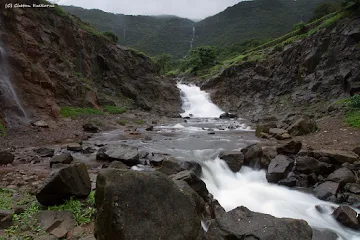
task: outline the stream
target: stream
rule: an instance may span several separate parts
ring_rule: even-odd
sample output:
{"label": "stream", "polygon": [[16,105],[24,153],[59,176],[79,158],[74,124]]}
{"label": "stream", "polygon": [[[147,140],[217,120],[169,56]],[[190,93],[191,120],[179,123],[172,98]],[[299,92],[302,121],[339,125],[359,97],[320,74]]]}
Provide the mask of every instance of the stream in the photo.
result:
{"label": "stream", "polygon": [[[154,131],[146,133],[152,140],[121,140],[122,130],[117,130],[110,132],[98,134],[91,139],[92,144],[126,144],[138,147],[140,151],[170,154],[182,161],[196,161],[202,166],[202,179],[206,184],[209,191],[227,212],[239,206],[244,206],[252,211],[269,214],[279,218],[283,217],[307,220],[309,225],[319,231],[329,230],[338,234],[338,239],[349,240],[360,239],[360,233],[344,227],[337,222],[331,215],[336,204],[322,201],[312,195],[273,184],[267,183],[265,170],[254,170],[243,166],[240,172],[234,173],[229,169],[225,162],[218,158],[220,151],[225,150],[238,150],[258,141],[255,137],[254,131],[249,127],[244,119],[229,120],[217,119],[223,111],[211,102],[209,95],[198,87],[193,85],[187,85],[179,83],[178,87],[181,91],[184,112],[181,117],[192,116],[188,120],[178,119],[165,125],[155,127]],[[322,213],[317,210],[316,205],[321,207]]]}

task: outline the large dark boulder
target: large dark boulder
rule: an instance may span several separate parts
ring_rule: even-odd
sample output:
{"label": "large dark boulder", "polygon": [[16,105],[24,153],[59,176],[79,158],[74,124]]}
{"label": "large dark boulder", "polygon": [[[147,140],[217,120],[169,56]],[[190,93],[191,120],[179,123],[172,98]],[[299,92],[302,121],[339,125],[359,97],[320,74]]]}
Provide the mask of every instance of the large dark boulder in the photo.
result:
{"label": "large dark boulder", "polygon": [[89,175],[86,167],[84,163],[79,163],[61,169],[53,172],[45,181],[43,185],[40,189],[36,195],[37,200],[42,204],[46,206],[51,206],[61,204],[72,197],[82,198],[86,198],[90,194],[91,188],[91,183]]}
{"label": "large dark boulder", "polygon": [[316,121],[307,117],[301,117],[301,118],[297,120],[290,126],[287,129],[290,135],[295,136],[300,136],[309,134],[317,131],[318,129],[318,127]]}
{"label": "large dark boulder", "polygon": [[0,165],[4,165],[13,163],[13,162],[15,158],[15,156],[11,153],[8,151],[4,151],[0,152]]}
{"label": "large dark boulder", "polygon": [[306,156],[297,156],[296,159],[295,167],[295,171],[299,173],[309,174],[313,173],[323,175],[321,176],[326,176],[334,170],[334,166],[330,164],[318,161],[318,160],[312,157]]}
{"label": "large dark boulder", "polygon": [[244,207],[239,207],[227,213],[217,214],[216,219],[210,224],[209,229],[205,236],[205,240],[217,240],[221,239],[234,240],[254,239],[261,240],[287,240],[291,239],[304,240],[312,240],[312,228],[303,220],[298,220],[286,218],[276,218],[270,215],[252,212]]}
{"label": "large dark boulder", "polygon": [[138,164],[140,163],[139,158],[139,153],[138,148],[122,144],[123,145],[110,145],[103,147],[99,149],[97,154],[96,157],[97,160],[114,161],[120,161],[129,166],[133,166]]}
{"label": "large dark boulder", "polygon": [[229,113],[227,112],[222,114],[218,117],[221,119],[227,119],[235,118],[239,117],[235,114]]}
{"label": "large dark boulder", "polygon": [[350,228],[358,230],[359,229],[360,229],[359,219],[357,217],[357,212],[351,208],[347,206],[341,206],[337,208],[333,213],[334,218],[343,225]]}
{"label": "large dark boulder", "polygon": [[279,154],[288,155],[286,154],[291,154],[295,155],[300,151],[302,147],[302,143],[299,141],[291,141],[281,146],[277,147],[277,153]]}
{"label": "large dark boulder", "polygon": [[329,181],[336,182],[340,184],[340,186],[344,186],[348,183],[352,183],[356,182],[356,177],[354,173],[350,170],[347,168],[342,168],[338,169],[329,175],[327,179]]}
{"label": "large dark boulder", "polygon": [[100,131],[99,127],[97,126],[93,123],[87,123],[83,125],[83,130],[86,132],[92,133],[96,133]]}
{"label": "large dark boulder", "polygon": [[182,190],[170,179],[163,174],[158,172],[141,172],[125,170],[109,169],[102,169],[97,178],[97,189],[95,197],[96,203],[97,215],[95,223],[95,234],[97,240],[118,239],[126,240],[131,239],[197,239],[202,231],[199,216],[198,216],[195,202],[187,192]]}
{"label": "large dark boulder", "polygon": [[244,164],[242,165],[248,166],[254,168],[264,168],[261,163],[263,154],[262,147],[260,144],[252,144],[243,149],[241,149],[241,151],[244,155]]}
{"label": "large dark boulder", "polygon": [[313,189],[314,195],[318,198],[322,200],[329,201],[335,201],[336,197],[337,192],[338,194],[339,188],[339,183],[331,182],[332,181],[327,181],[325,182],[320,184]]}
{"label": "large dark boulder", "polygon": [[185,170],[174,175],[170,176],[174,181],[183,181],[189,184],[190,187],[196,192],[204,199],[207,199],[209,194],[208,189],[207,191],[206,184],[198,177],[197,177],[195,173],[191,171],[187,170]]}
{"label": "large dark boulder", "polygon": [[73,160],[73,158],[71,154],[69,153],[62,153],[64,154],[57,155],[53,157],[50,161],[50,167],[51,169],[52,165],[57,164],[71,164]]}
{"label": "large dark boulder", "polygon": [[230,152],[222,152],[219,156],[219,158],[225,161],[229,167],[231,171],[236,172],[240,171],[244,161],[244,154],[241,152],[232,151]]}
{"label": "large dark boulder", "polygon": [[353,163],[360,160],[358,155],[353,152],[337,150],[322,150],[318,151],[314,151],[312,154],[316,159],[325,158],[329,159],[329,163],[336,164],[340,164],[340,165],[344,163]]}
{"label": "large dark boulder", "polygon": [[274,159],[273,159],[268,167],[268,171],[266,175],[267,180],[272,183],[275,183],[284,178],[285,178],[292,169],[294,162],[292,159],[284,155],[279,155]]}

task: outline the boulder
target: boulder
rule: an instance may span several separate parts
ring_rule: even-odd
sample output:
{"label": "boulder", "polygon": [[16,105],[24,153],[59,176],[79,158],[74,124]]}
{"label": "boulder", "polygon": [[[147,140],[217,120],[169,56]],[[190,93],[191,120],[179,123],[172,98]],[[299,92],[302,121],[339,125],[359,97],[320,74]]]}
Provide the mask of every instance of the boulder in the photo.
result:
{"label": "boulder", "polygon": [[152,126],[150,126],[146,128],[146,131],[153,131],[154,129],[154,127]]}
{"label": "boulder", "polygon": [[57,237],[58,238],[63,238],[70,231],[76,226],[76,222],[72,213],[67,211],[56,211],[46,210],[44,211],[40,211],[36,216],[38,223],[39,226],[46,232]]}
{"label": "boulder", "polygon": [[347,183],[344,188],[344,190],[355,194],[360,194],[360,184],[356,183]]}
{"label": "boulder", "polygon": [[318,198],[322,200],[329,201],[334,201],[336,198],[336,194],[338,193],[339,189],[339,183],[328,181],[327,181],[320,184],[313,189],[314,195]]}
{"label": "boulder", "polygon": [[92,133],[96,133],[100,131],[99,127],[97,126],[93,123],[87,123],[83,125],[83,130],[86,132]]}
{"label": "boulder", "polygon": [[287,139],[291,137],[288,133],[289,132],[285,130],[280,128],[272,128],[270,129],[269,130],[269,134],[273,136],[274,137],[279,140],[283,140]]}
{"label": "boulder", "polygon": [[336,182],[340,184],[340,186],[344,186],[348,183],[352,183],[356,182],[356,177],[354,173],[350,170],[347,168],[341,168],[336,170],[328,176],[327,180],[329,181]]}
{"label": "boulder", "polygon": [[14,211],[10,210],[0,210],[0,230],[3,229],[5,229],[11,227],[13,224],[13,219]]}
{"label": "boulder", "polygon": [[71,164],[73,160],[73,158],[71,154],[69,153],[62,153],[64,154],[54,156],[50,161],[50,167],[51,169],[52,165],[57,164]]}
{"label": "boulder", "polygon": [[357,217],[357,212],[351,208],[347,206],[340,206],[332,214],[336,220],[344,226],[357,230],[360,229],[360,226],[359,221]]}
{"label": "boulder", "polygon": [[290,126],[287,129],[290,135],[295,136],[301,136],[309,134],[317,131],[318,129],[318,127],[316,121],[307,117],[301,117],[301,118],[297,120]]}
{"label": "boulder", "polygon": [[337,150],[322,150],[320,151],[315,151],[311,154],[315,155],[313,156],[318,159],[324,157],[328,158],[333,164],[340,164],[340,165],[347,162],[349,163],[353,163],[360,160],[358,155],[357,155],[353,152]]}
{"label": "boulder", "polygon": [[252,212],[244,207],[239,207],[227,213],[224,212],[218,216],[211,223],[208,231],[205,236],[205,240],[216,240],[223,239],[240,240],[247,239],[268,240],[272,239],[281,240],[297,239],[298,240],[312,240],[312,228],[303,220],[298,220],[286,218],[276,218],[270,215],[266,214]]}
{"label": "boulder", "polygon": [[103,147],[99,149],[97,154],[96,157],[97,160],[116,161],[120,161],[129,166],[133,166],[138,164],[140,163],[139,158],[139,153],[138,148],[122,144],[123,145],[110,145]]}
{"label": "boulder", "polygon": [[177,173],[183,171],[183,168],[181,167],[179,162],[172,158],[169,158],[163,161],[161,167],[157,170],[167,175],[172,175]]}
{"label": "boulder", "polygon": [[262,146],[259,144],[252,144],[245,148],[240,151],[244,154],[244,164],[242,165],[248,166],[254,168],[260,168],[264,166],[261,166],[261,159],[263,155]]}
{"label": "boulder", "polygon": [[49,125],[47,124],[48,123],[42,120],[39,121],[33,122],[32,121],[31,125],[36,127],[43,128],[49,128]]}
{"label": "boulder", "polygon": [[46,148],[42,147],[42,148],[35,149],[34,151],[41,157],[53,157],[54,155],[55,150],[54,149]]}
{"label": "boulder", "polygon": [[287,177],[288,174],[292,169],[294,162],[293,160],[288,157],[284,155],[277,155],[275,159],[271,160],[269,167],[268,165],[268,170],[266,176],[267,180],[272,183],[275,183],[284,178]]}
{"label": "boulder", "polygon": [[80,152],[84,149],[82,149],[82,145],[78,143],[71,143],[67,145],[67,150],[75,152]]}
{"label": "boulder", "polygon": [[219,156],[220,159],[224,160],[232,171],[236,173],[236,172],[240,171],[241,168],[244,162],[244,155],[243,153],[239,151],[240,152],[234,151],[230,151],[232,152],[222,152]]}
{"label": "boulder", "polygon": [[281,146],[277,147],[277,153],[279,154],[288,155],[286,154],[291,154],[295,155],[300,151],[302,147],[302,143],[299,141],[291,141]]}
{"label": "boulder", "polygon": [[269,134],[269,130],[272,128],[277,128],[277,125],[274,123],[270,123],[266,124],[258,125],[256,129],[255,134],[258,137],[262,136],[261,135],[261,133]]}
{"label": "boulder", "polygon": [[110,163],[108,167],[110,168],[119,169],[129,169],[129,167],[121,162],[119,161],[114,161]]}
{"label": "boulder", "polygon": [[102,169],[97,178],[96,195],[95,195],[97,215],[95,223],[95,235],[97,240],[118,239],[128,240],[139,239],[197,239],[202,231],[200,221],[194,201],[186,191],[182,191],[175,183],[163,174],[158,172],[141,172],[125,170],[111,169]]}
{"label": "boulder", "polygon": [[196,176],[194,172],[187,170],[186,170],[170,176],[174,181],[183,181],[189,184],[190,187],[196,192],[204,199],[207,199],[209,194],[208,189],[207,191],[206,185],[200,178]]}
{"label": "boulder", "polygon": [[91,188],[91,183],[89,175],[86,166],[82,163],[71,165],[53,172],[50,175],[45,181],[43,185],[40,189],[36,195],[37,200],[42,204],[46,206],[50,206],[57,205],[61,204],[72,197],[85,198],[90,194]]}
{"label": "boulder", "polygon": [[12,164],[15,158],[15,156],[11,153],[8,151],[1,151],[0,154],[0,165],[3,165]]}
{"label": "boulder", "polygon": [[321,176],[326,176],[334,170],[334,166],[330,164],[322,162],[319,161],[312,157],[306,156],[297,156],[295,159],[295,171],[299,173],[309,174],[313,173],[323,175]]}
{"label": "boulder", "polygon": [[222,119],[227,119],[235,118],[239,117],[235,114],[229,113],[226,112],[226,113],[221,114],[219,118]]}

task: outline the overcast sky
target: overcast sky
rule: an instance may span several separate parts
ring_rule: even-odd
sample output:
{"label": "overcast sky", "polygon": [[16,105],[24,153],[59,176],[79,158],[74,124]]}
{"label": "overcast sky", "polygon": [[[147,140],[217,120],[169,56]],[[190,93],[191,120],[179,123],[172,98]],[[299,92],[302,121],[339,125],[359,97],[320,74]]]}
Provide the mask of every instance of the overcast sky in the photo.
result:
{"label": "overcast sky", "polygon": [[243,0],[58,0],[58,4],[78,6],[89,9],[96,8],[107,12],[120,13],[132,15],[159,15],[164,14],[175,15],[192,19],[202,19],[220,12],[230,6],[234,5]]}

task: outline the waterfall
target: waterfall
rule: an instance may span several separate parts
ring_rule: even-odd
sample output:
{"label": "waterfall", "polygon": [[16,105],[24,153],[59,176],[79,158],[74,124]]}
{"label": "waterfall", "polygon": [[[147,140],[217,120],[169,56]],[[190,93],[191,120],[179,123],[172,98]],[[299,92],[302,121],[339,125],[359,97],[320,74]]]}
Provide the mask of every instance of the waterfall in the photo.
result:
{"label": "waterfall", "polygon": [[195,37],[196,29],[194,25],[193,29],[192,40],[190,42],[190,50],[192,50],[194,41],[195,39]]}
{"label": "waterfall", "polygon": [[15,126],[22,123],[28,123],[29,121],[26,113],[16,92],[9,76],[7,68],[8,68],[7,60],[7,56],[5,51],[0,44],[0,105],[3,110],[5,116],[5,120],[10,127]]}

